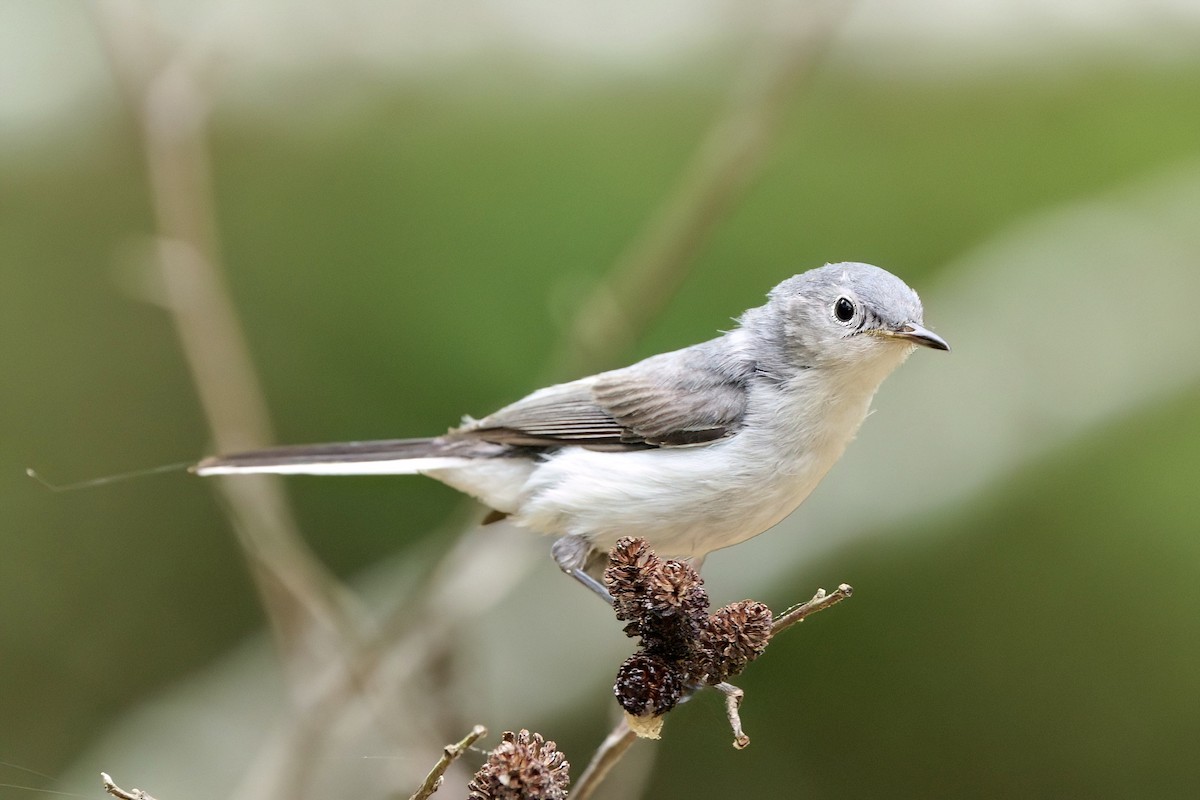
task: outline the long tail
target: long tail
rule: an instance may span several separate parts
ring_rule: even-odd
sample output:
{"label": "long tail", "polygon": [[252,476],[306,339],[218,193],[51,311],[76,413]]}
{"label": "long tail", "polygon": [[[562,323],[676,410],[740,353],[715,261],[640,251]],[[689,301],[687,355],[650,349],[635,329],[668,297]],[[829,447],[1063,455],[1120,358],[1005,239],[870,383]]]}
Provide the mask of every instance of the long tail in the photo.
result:
{"label": "long tail", "polygon": [[495,444],[440,438],[386,440],[278,447],[206,458],[192,467],[191,471],[200,476],[257,473],[328,475],[417,474],[429,470],[462,466],[477,458],[497,455]]}

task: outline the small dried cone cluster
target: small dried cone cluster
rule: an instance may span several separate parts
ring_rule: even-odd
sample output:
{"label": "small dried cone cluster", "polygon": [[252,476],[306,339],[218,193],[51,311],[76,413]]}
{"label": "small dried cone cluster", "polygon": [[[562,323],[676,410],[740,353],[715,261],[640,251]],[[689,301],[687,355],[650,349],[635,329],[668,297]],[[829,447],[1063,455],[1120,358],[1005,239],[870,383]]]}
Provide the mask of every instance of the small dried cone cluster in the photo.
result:
{"label": "small dried cone cluster", "polygon": [[523,730],[517,733],[507,731],[502,734],[502,741],[489,755],[486,761],[470,782],[468,800],[563,800],[568,796],[569,765],[553,741],[545,741],[541,735]]}
{"label": "small dried cone cluster", "polygon": [[709,600],[700,577],[691,566],[683,562],[659,559],[642,539],[620,539],[610,556],[609,564],[604,574],[605,584],[614,598],[614,609],[618,619],[627,622],[624,631],[628,636],[640,638],[644,650],[671,660],[678,660],[689,655],[708,615]]}
{"label": "small dried cone cluster", "polygon": [[771,610],[763,603],[751,600],[742,600],[719,609],[705,621],[699,642],[702,659],[703,670],[709,683],[718,683],[738,674],[752,661],[763,653],[772,635],[773,616]]}
{"label": "small dried cone cluster", "polygon": [[[605,584],[612,595],[617,618],[626,622],[624,633],[640,639],[641,648],[620,667],[613,690],[619,703],[634,719],[658,718],[675,706],[689,689],[703,683],[717,684],[741,672],[747,664],[762,653],[771,637],[772,613],[764,604],[749,600],[731,604],[710,615],[708,595],[697,572],[686,562],[659,559],[643,539],[623,538],[616,544],[604,574]],[[641,726],[655,736],[658,726]]]}

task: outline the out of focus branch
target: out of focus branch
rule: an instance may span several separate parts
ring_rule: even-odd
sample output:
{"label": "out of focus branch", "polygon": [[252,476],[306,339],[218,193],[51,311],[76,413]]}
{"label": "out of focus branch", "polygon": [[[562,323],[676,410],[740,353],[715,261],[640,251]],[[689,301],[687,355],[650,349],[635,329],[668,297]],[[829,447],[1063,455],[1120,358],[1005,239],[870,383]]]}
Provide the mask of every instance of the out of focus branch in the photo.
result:
{"label": "out of focus branch", "polygon": [[586,800],[591,797],[600,784],[638,738],[623,717],[614,729],[599,746],[584,772],[571,789],[570,800]]}
{"label": "out of focus branch", "polygon": [[[93,5],[97,26],[118,82],[131,105],[141,134],[157,228],[162,302],[171,315],[217,450],[226,451],[264,445],[273,439],[264,397],[221,271],[206,136],[208,102],[195,73],[202,69],[193,47],[171,48],[159,34],[154,16],[143,3],[109,0]],[[227,505],[269,618],[298,688],[317,661],[340,652],[353,627],[346,594],[301,540],[279,480],[265,475],[216,483]]]}
{"label": "out of focus branch", "polygon": [[755,179],[778,133],[782,113],[820,61],[850,3],[817,1],[773,6],[763,24],[765,37],[754,43],[753,51],[731,93],[724,112],[704,136],[680,178],[609,273],[580,303],[573,325],[553,363],[555,374],[585,374],[611,367],[615,357],[627,350],[679,290],[705,241]]}

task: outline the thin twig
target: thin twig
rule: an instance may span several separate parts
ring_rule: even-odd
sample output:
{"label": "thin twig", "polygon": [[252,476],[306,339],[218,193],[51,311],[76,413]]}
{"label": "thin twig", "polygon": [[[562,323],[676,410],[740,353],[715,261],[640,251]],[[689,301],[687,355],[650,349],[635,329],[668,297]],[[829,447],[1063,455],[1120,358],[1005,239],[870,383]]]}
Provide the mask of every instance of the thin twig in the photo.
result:
{"label": "thin twig", "polygon": [[480,725],[476,725],[469,734],[457,743],[445,746],[441,757],[427,776],[419,789],[408,800],[426,800],[440,788],[445,772],[456,759],[479,739],[487,735],[487,729]]}
{"label": "thin twig", "polygon": [[[798,623],[814,613],[826,609],[851,596],[853,590],[851,586],[843,583],[832,593],[826,593],[824,589],[818,589],[811,600],[793,607],[775,620],[772,626],[772,637]],[[727,682],[721,682],[712,686],[725,695],[727,717],[734,736],[733,746],[737,749],[743,749],[750,745],[750,738],[745,734],[740,717],[740,707],[745,695],[743,690]]]}
{"label": "thin twig", "polygon": [[557,374],[568,372],[582,374],[609,367],[613,359],[628,348],[665,307],[683,283],[705,241],[728,214],[758,174],[778,134],[782,113],[798,88],[820,62],[849,3],[799,3],[764,20],[765,40],[758,42],[732,89],[724,113],[707,131],[679,179],[610,272],[580,304],[571,329],[553,363]]}
{"label": "thin twig", "polygon": [[616,764],[625,754],[637,738],[636,734],[631,730],[623,717],[597,749],[586,769],[571,789],[570,796],[572,800],[587,800]]}
{"label": "thin twig", "polygon": [[737,749],[743,749],[750,744],[750,738],[743,732],[739,709],[744,696],[743,690],[725,681],[714,685],[714,688],[723,693],[726,699],[726,712],[734,737],[733,746]]}
{"label": "thin twig", "polygon": [[853,589],[850,585],[842,583],[831,593],[826,593],[824,589],[818,589],[813,598],[806,602],[793,607],[774,620],[772,627],[772,637],[802,621],[812,614],[831,607],[852,595]]}
{"label": "thin twig", "polygon": [[[266,403],[221,271],[206,134],[209,102],[196,74],[203,66],[193,41],[191,47],[167,45],[152,14],[144,4],[110,0],[93,5],[95,23],[115,76],[139,123],[160,244],[158,250],[163,305],[169,310],[217,449],[236,450],[264,444],[273,439]],[[232,513],[237,532],[274,631],[297,681],[311,673],[314,663],[342,651],[353,628],[347,594],[302,541],[278,479],[255,476],[249,480],[216,484]]]}
{"label": "thin twig", "polygon": [[[829,608],[852,595],[853,587],[843,583],[832,593],[826,593],[824,589],[818,589],[813,598],[790,609],[774,621],[772,628],[772,637],[802,621],[809,616],[822,610]],[[743,749],[750,745],[750,739],[744,732],[740,716],[740,707],[744,697],[744,690],[726,682],[714,684],[714,688],[723,693],[726,700],[726,714],[734,736],[733,746],[737,749]]]}
{"label": "thin twig", "polygon": [[[402,715],[406,729],[445,730],[444,710],[455,698],[437,698],[411,689],[430,665],[430,658],[455,642],[458,628],[517,586],[533,559],[515,557],[497,533],[475,530],[461,536],[447,556],[434,568],[438,574],[403,606],[410,618],[405,625],[401,612],[391,616],[393,626],[375,632],[344,653],[344,663],[333,664],[316,687],[310,703],[279,727],[233,798],[297,798],[313,780],[311,773],[318,761],[308,756],[330,741],[328,733],[352,713],[357,698],[366,697],[375,709],[383,705],[376,697],[396,697],[407,691],[408,695],[385,715],[388,723]],[[480,563],[491,564],[491,570],[478,570]],[[530,550],[537,543],[525,538]]]}
{"label": "thin twig", "polygon": [[102,772],[101,775],[104,789],[109,794],[122,800],[155,800],[155,798],[142,790],[135,788],[131,790],[125,790],[116,785],[107,773]]}

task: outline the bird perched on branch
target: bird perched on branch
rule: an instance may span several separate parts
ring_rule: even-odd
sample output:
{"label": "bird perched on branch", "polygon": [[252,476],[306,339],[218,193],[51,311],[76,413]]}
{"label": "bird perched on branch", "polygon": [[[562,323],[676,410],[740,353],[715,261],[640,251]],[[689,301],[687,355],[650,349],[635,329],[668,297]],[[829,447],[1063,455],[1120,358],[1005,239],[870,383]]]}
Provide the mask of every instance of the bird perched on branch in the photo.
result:
{"label": "bird perched on branch", "polygon": [[552,550],[561,568],[596,589],[586,569],[623,536],[642,536],[660,555],[702,561],[707,553],[742,542],[774,526],[803,502],[853,439],[881,382],[918,346],[949,351],[946,341],[923,326],[923,309],[917,294],[897,277],[878,267],[850,262],[831,264],[789,278],[770,291],[767,303],[742,314],[737,327],[710,341],[651,357],[627,367],[544,388],[479,420],[472,419],[438,437],[279,447],[207,458],[192,468],[199,475],[258,473],[338,475],[425,474],[470,495],[492,509],[489,519],[506,517],[516,525],[559,537]]}

